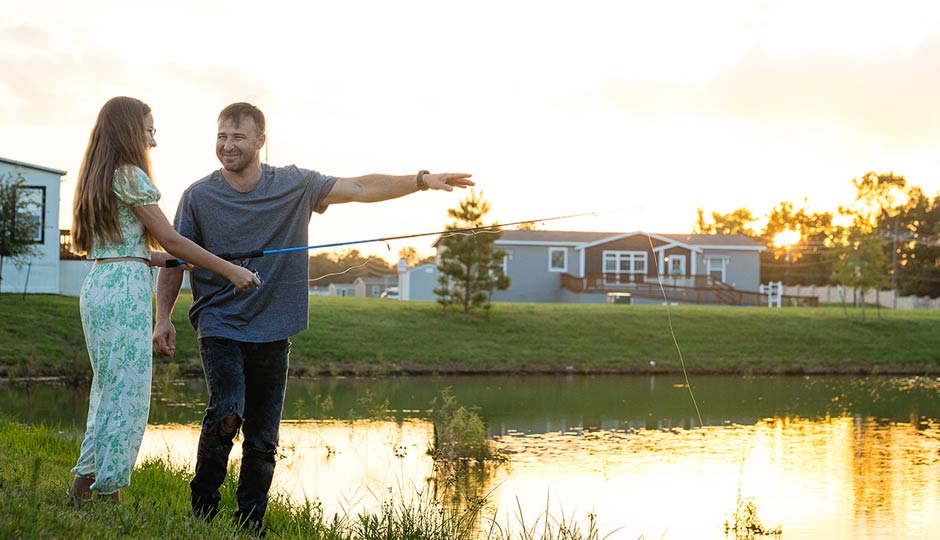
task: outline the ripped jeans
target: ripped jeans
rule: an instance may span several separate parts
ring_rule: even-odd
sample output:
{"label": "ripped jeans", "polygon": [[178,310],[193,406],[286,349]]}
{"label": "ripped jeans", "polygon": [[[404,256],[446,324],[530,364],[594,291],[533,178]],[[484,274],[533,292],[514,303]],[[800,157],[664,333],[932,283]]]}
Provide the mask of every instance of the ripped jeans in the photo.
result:
{"label": "ripped jeans", "polygon": [[198,340],[210,398],[203,421],[198,445],[195,475],[190,484],[192,508],[195,514],[211,519],[218,511],[221,495],[219,490],[226,477],[229,456],[239,427],[243,431],[242,458],[236,495],[238,509],[235,518],[260,524],[268,503],[268,493],[274,472],[280,420],[286,385],[290,343],[288,339],[266,343],[250,343],[216,337],[205,337]]}

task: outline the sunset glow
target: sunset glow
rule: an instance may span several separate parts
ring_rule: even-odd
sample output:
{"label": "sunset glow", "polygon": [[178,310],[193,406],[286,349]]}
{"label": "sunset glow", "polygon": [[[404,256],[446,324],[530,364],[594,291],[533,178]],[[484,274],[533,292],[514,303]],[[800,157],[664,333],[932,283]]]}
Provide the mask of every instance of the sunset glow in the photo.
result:
{"label": "sunset glow", "polygon": [[787,229],[778,233],[773,238],[773,246],[779,248],[787,248],[796,245],[801,239],[801,235],[799,231]]}
{"label": "sunset glow", "polygon": [[[470,171],[492,206],[491,221],[512,222],[538,217],[598,211],[598,215],[553,223],[551,229],[690,233],[699,207],[724,213],[743,206],[760,216],[781,201],[806,201],[812,210],[831,211],[853,199],[852,179],[871,171],[895,171],[931,195],[940,189],[939,110],[933,102],[940,89],[940,5],[926,1],[872,2],[757,2],[738,0],[715,5],[687,0],[659,3],[604,0],[586,5],[491,1],[457,4],[420,0],[409,2],[258,3],[235,0],[224,6],[169,0],[158,5],[134,6],[115,0],[7,4],[0,27],[0,156],[66,170],[60,226],[70,227],[71,194],[88,133],[101,104],[114,95],[133,95],[151,104],[159,137],[152,158],[164,209],[172,215],[184,188],[219,166],[213,152],[216,114],[228,103],[244,99],[260,105],[269,118],[267,158],[274,165],[296,164],[343,177],[375,172],[410,174],[420,169]],[[440,230],[462,194],[424,193],[376,205],[342,205],[312,219],[312,244]],[[404,244],[429,253],[431,239],[360,248],[391,259]]]}

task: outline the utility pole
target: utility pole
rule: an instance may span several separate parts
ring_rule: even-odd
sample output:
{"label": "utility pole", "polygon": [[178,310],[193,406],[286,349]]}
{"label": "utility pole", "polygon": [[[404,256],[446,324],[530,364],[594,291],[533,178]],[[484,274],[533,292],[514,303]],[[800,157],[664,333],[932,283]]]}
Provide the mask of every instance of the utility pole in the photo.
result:
{"label": "utility pole", "polygon": [[891,279],[893,295],[893,309],[897,309],[898,290],[897,279],[897,267],[898,235],[898,220],[896,216],[894,221],[894,225],[892,249],[891,256],[892,262]]}

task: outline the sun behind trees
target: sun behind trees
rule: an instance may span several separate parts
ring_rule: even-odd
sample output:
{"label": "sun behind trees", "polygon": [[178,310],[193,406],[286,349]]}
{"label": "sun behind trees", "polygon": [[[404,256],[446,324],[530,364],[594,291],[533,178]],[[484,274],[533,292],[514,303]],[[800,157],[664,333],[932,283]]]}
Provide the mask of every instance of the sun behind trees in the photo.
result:
{"label": "sun behind trees", "polygon": [[[852,181],[856,196],[850,204],[839,207],[836,212],[812,212],[785,200],[770,210],[761,229],[757,224],[763,220],[744,207],[726,214],[711,212],[711,221],[705,220],[704,209],[698,209],[698,218],[693,232],[703,234],[743,234],[763,242],[768,248],[761,255],[761,282],[782,280],[785,284],[839,284],[862,289],[892,287],[901,295],[940,297],[940,195],[926,196],[920,187],[909,185],[902,175],[870,172]],[[780,242],[790,234],[796,242]]]}

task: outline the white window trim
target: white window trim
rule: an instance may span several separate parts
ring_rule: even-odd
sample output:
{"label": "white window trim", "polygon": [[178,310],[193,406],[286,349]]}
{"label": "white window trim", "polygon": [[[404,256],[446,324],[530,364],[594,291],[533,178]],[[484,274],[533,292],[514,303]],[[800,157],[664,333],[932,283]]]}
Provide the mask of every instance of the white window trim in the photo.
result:
{"label": "white window trim", "polygon": [[503,251],[507,254],[503,258],[502,262],[502,266],[503,274],[509,276],[509,261],[511,261],[513,253],[511,249],[504,249]]}
{"label": "white window trim", "polygon": [[[682,276],[687,275],[687,258],[685,254],[671,254],[673,255],[668,255],[669,259],[668,264],[666,264],[667,275],[671,276],[675,275]],[[673,260],[681,260],[681,270],[679,273],[673,274],[672,269],[672,264],[671,264]]]}
{"label": "white window trim", "polygon": [[721,255],[705,256],[706,275],[712,276],[711,261],[719,261],[721,267],[720,271],[721,275],[720,280],[723,282],[727,282],[727,268],[729,260],[728,256]]}
{"label": "white window trim", "polygon": [[[649,270],[649,259],[647,251],[609,251],[605,250],[602,254],[602,273],[609,274],[647,275]],[[611,271],[607,269],[606,262],[609,256],[613,256],[615,261],[617,262],[615,270]],[[630,259],[630,269],[625,271],[621,270],[621,262],[624,257]],[[641,260],[644,262],[644,269],[640,271],[636,269],[636,261]]]}
{"label": "white window trim", "polygon": [[[551,272],[561,273],[562,272],[567,272],[568,262],[568,252],[567,248],[561,247],[550,247],[548,251],[548,271]],[[560,268],[556,268],[552,266],[553,258],[553,254],[556,252],[563,252],[563,266]]]}

